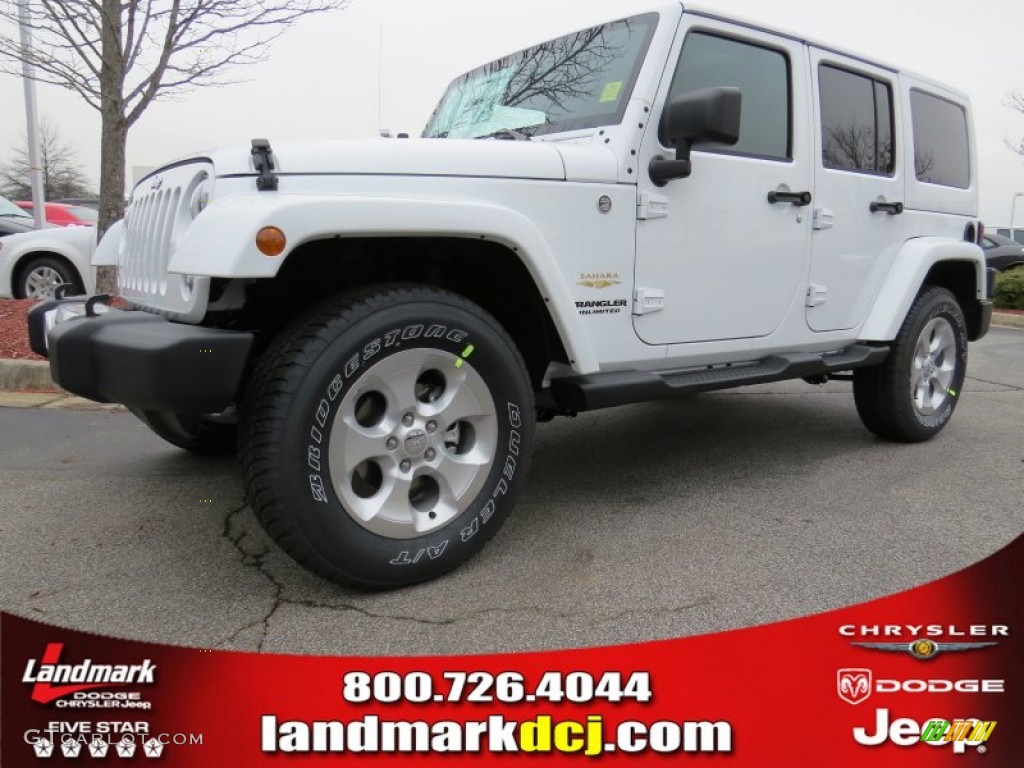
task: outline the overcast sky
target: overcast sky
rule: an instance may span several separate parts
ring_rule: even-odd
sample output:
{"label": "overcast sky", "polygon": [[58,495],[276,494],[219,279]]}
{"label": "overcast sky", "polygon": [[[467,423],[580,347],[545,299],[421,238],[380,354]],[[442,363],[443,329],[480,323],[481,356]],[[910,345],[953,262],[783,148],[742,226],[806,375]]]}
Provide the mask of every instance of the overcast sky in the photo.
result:
{"label": "overcast sky", "polygon": [[[301,22],[276,43],[267,62],[238,72],[249,81],[223,88],[198,89],[175,100],[154,104],[133,128],[128,143],[128,166],[154,166],[198,149],[268,136],[271,140],[374,137],[380,127],[418,134],[449,80],[465,70],[543,39],[651,7],[648,0],[353,0],[347,10]],[[980,164],[981,216],[991,225],[1009,223],[1012,193],[1024,190],[1024,160],[1006,148],[1004,139],[1024,136],[1024,116],[1003,106],[1008,91],[1024,87],[1024,0],[843,0],[706,0],[701,6],[816,39],[925,74],[969,93],[973,104]],[[70,93],[48,86],[39,86],[40,115],[48,117],[77,151],[86,174],[97,180],[99,161],[99,117]],[[22,84],[19,78],[0,76],[0,156],[5,159],[25,134]],[[1016,217],[1024,224],[1024,198],[1019,198]],[[378,105],[378,71],[382,100]]]}

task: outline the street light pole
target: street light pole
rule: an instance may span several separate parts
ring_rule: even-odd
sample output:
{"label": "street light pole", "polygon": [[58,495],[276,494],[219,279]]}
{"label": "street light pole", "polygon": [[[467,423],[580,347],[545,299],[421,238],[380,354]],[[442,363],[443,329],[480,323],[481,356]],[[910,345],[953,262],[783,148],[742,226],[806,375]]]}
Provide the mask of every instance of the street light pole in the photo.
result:
{"label": "street light pole", "polygon": [[22,52],[22,61],[27,129],[30,185],[32,190],[33,212],[36,228],[41,229],[45,221],[45,212],[42,170],[40,163],[40,150],[38,128],[38,112],[36,98],[36,83],[34,77],[34,67],[28,59],[33,45],[30,25],[29,0],[19,0],[19,21]]}

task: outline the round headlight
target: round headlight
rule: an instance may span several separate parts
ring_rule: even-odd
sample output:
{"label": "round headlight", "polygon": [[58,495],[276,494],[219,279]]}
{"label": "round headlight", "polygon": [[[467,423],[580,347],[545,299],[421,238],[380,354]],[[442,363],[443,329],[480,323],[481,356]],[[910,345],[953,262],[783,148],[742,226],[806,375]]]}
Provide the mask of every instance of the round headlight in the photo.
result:
{"label": "round headlight", "polygon": [[199,215],[209,202],[211,186],[208,178],[200,182],[193,190],[189,203],[189,209],[193,218]]}

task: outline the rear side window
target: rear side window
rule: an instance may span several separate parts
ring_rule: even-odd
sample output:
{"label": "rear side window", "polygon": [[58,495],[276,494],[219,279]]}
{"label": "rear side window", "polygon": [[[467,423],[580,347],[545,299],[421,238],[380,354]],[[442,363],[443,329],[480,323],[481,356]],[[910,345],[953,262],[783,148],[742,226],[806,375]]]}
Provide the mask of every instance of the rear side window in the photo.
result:
{"label": "rear side window", "polygon": [[947,100],[912,88],[910,95],[914,142],[914,161],[916,177],[923,182],[967,189],[970,185],[969,149],[966,112],[961,106]]}
{"label": "rear side window", "polygon": [[[732,86],[741,89],[742,103],[739,141],[732,146],[710,143],[697,143],[694,148],[708,151],[784,160],[790,159],[790,91],[788,58],[780,51],[706,33],[694,32],[687,36],[671,88],[670,98],[689,91],[712,87]],[[661,135],[661,141],[667,145],[667,136]]]}
{"label": "rear side window", "polygon": [[822,163],[825,168],[877,174],[892,175],[894,168],[893,124],[894,120],[890,85],[871,77],[823,64],[819,68],[819,81],[822,139]]}

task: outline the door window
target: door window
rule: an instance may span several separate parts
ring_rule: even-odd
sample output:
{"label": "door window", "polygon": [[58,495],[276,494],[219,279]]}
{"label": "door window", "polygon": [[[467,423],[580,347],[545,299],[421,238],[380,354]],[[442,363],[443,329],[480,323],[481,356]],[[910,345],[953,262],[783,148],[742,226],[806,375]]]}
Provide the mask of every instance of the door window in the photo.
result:
{"label": "door window", "polygon": [[[789,63],[786,55],[777,50],[703,32],[693,32],[686,38],[670,91],[670,99],[686,92],[705,88],[727,86],[738,87],[743,95],[739,141],[731,146],[708,142],[696,143],[693,148],[699,150],[783,160],[791,158],[791,105]],[[668,145],[667,135],[660,136],[663,145]]]}
{"label": "door window", "polygon": [[894,170],[893,124],[894,120],[890,86],[883,81],[829,65],[821,64],[818,75],[820,101],[822,140],[822,163],[825,168],[850,171],[891,175]]}
{"label": "door window", "polygon": [[913,88],[910,94],[914,141],[914,153],[915,171],[917,179],[924,182],[965,189],[970,186],[969,151],[966,114],[962,107],[944,99]]}

